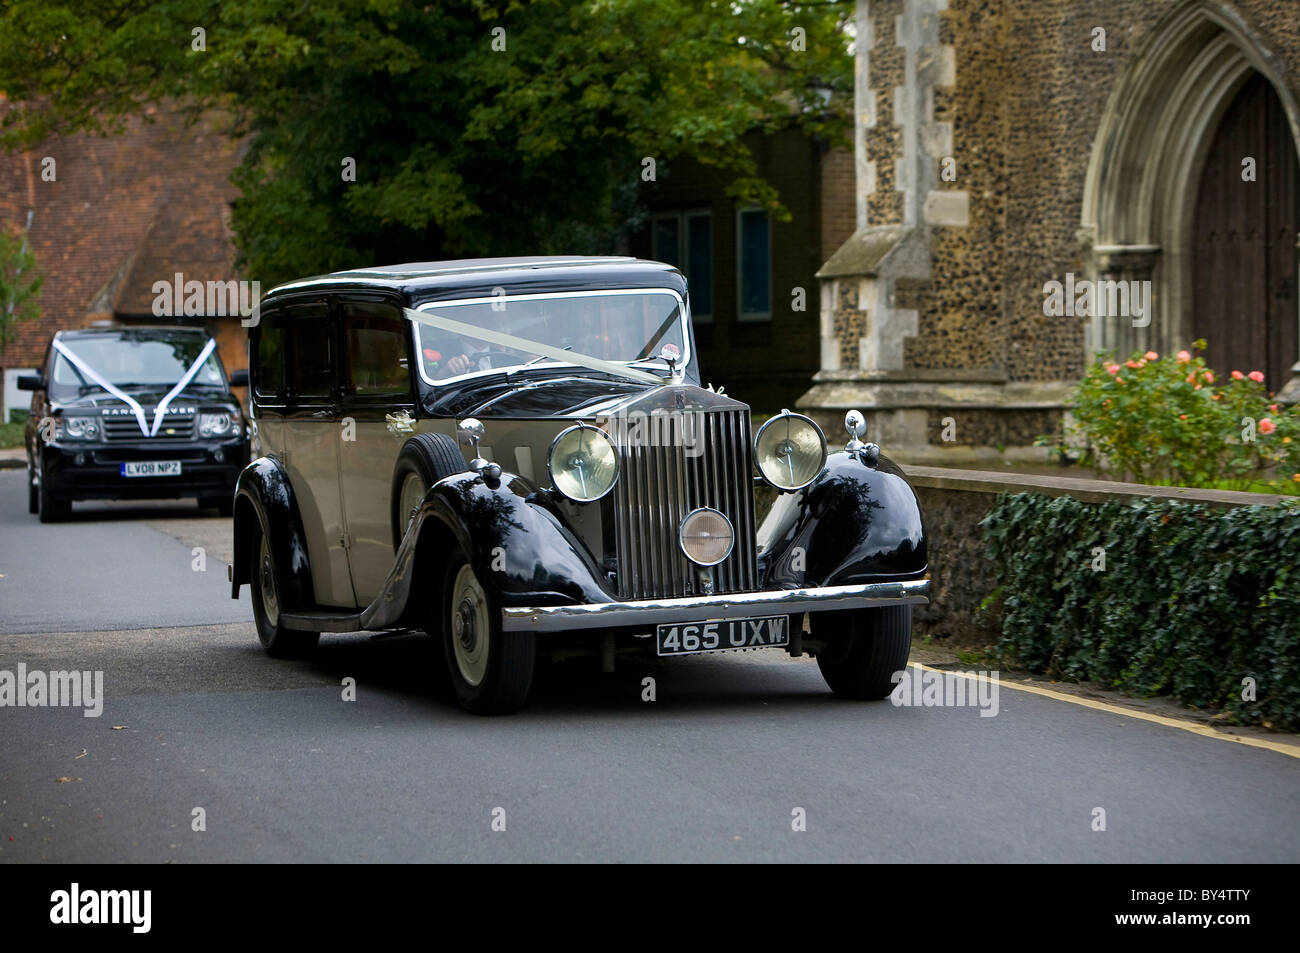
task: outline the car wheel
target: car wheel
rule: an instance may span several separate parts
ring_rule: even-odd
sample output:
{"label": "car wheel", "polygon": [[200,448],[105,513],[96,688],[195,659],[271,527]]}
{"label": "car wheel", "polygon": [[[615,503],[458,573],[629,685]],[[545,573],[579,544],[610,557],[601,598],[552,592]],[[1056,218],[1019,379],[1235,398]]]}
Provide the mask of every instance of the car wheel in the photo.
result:
{"label": "car wheel", "polygon": [[462,707],[477,714],[509,714],[518,710],[526,700],[532,680],[536,650],[535,637],[528,633],[504,632],[501,627],[499,608],[479,580],[463,554],[458,551],[448,563],[444,579],[443,620],[442,630],[445,655],[454,693]]}
{"label": "car wheel", "polygon": [[28,512],[33,515],[39,513],[39,491],[36,479],[34,468],[29,465],[27,469],[29,494],[28,503]]}
{"label": "car wheel", "polygon": [[395,464],[391,495],[393,540],[395,550],[399,547],[412,520],[429,488],[438,481],[466,469],[465,459],[454,440],[446,435],[425,433],[413,436],[406,441]]}
{"label": "car wheel", "polygon": [[810,617],[813,638],[828,644],[816,654],[817,663],[826,682],[836,695],[857,700],[876,700],[888,697],[894,689],[894,674],[905,669],[910,654],[911,638],[911,606],[903,605],[859,610],[813,613]]}
{"label": "car wheel", "polygon": [[266,653],[273,658],[307,658],[313,653],[319,640],[319,633],[287,629],[280,625],[281,605],[274,564],[269,545],[261,529],[256,527],[251,541],[252,559],[252,578],[250,586],[255,623],[259,639]]}
{"label": "car wheel", "polygon": [[68,519],[71,515],[72,505],[70,500],[55,495],[48,487],[47,483],[42,476],[37,491],[38,501],[37,505],[39,522],[44,523],[60,522]]}

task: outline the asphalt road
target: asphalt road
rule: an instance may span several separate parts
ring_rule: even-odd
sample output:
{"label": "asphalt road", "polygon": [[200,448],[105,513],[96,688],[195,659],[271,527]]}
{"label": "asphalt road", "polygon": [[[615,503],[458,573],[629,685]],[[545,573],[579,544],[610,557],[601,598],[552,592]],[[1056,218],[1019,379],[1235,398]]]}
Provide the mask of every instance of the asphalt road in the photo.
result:
{"label": "asphalt road", "polygon": [[[0,707],[0,861],[835,861],[1260,862],[1300,860],[1300,759],[1003,686],[995,718],[970,707],[901,707],[835,701],[810,660],[791,661],[778,651],[690,658],[666,664],[624,665],[611,676],[578,661],[546,668],[528,708],[514,717],[488,719],[462,714],[435,684],[433,643],[425,637],[327,637],[313,662],[278,662],[263,656],[252,629],[248,600],[230,601],[224,572],[229,521],[197,518],[188,501],[143,507],[84,503],[71,524],[43,527],[26,514],[21,472],[3,471],[0,482],[0,670],[103,670],[103,716],[87,719],[80,709]],[[645,675],[657,679],[657,701],[641,701]],[[194,544],[205,549],[207,572],[192,571]],[[356,679],[356,701],[343,701],[343,679]],[[202,808],[206,830],[192,830],[195,808]],[[1105,810],[1105,830],[1094,830],[1097,807]],[[798,808],[807,830],[791,829]]]}

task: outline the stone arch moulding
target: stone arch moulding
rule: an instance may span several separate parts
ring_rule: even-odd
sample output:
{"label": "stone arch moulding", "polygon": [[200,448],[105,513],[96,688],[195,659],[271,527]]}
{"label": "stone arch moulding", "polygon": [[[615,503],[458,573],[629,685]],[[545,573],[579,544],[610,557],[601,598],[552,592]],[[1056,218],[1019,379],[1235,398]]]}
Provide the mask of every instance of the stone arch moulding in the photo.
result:
{"label": "stone arch moulding", "polygon": [[1230,5],[1210,0],[1188,0],[1160,20],[1117,80],[1104,110],[1093,145],[1085,181],[1080,234],[1091,279],[1152,280],[1152,314],[1149,326],[1135,328],[1129,318],[1093,316],[1086,330],[1086,357],[1100,349],[1118,349],[1122,355],[1135,348],[1153,348],[1163,353],[1189,344],[1191,331],[1192,274],[1190,255],[1198,183],[1214,133],[1237,92],[1257,72],[1270,83],[1285,109],[1294,145],[1300,153],[1300,111],[1284,77],[1287,71]]}

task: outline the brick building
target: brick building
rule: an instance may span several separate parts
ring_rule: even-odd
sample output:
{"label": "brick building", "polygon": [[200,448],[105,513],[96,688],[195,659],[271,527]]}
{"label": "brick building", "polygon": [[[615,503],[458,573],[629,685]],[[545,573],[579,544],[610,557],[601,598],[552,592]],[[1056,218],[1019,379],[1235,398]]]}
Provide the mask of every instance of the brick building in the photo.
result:
{"label": "brick building", "polygon": [[704,380],[722,385],[762,414],[793,406],[819,367],[817,268],[852,235],[855,228],[853,155],[849,150],[829,148],[792,128],[767,135],[752,134],[746,138],[761,175],[777,189],[791,220],[779,222],[760,209],[740,207],[725,193],[730,179],[716,169],[687,159],[674,161],[643,196],[650,211],[649,225],[631,241],[631,254],[675,264],[687,276],[691,289],[691,305]]}
{"label": "brick building", "polygon": [[[1056,429],[1072,387],[1096,349],[1152,348],[1166,354],[1206,337],[1211,367],[1265,370],[1269,389],[1299,388],[1295,241],[1300,224],[1297,148],[1300,138],[1300,5],[1293,0],[859,0],[857,11],[856,231],[821,267],[820,369],[800,404],[838,433],[844,407],[867,411],[871,435],[905,459],[957,462],[998,454],[1023,459],[1044,454],[1031,448],[1034,436]],[[1048,316],[1043,305],[1049,281],[1132,281],[1151,293],[1147,313]]]}
{"label": "brick building", "polygon": [[54,330],[86,326],[93,322],[150,323],[181,321],[206,325],[217,337],[227,371],[246,366],[246,337],[237,317],[207,315],[161,319],[153,316],[153,283],[182,274],[186,280],[224,281],[236,278],[230,228],[230,205],[236,194],[228,179],[239,158],[239,146],[218,131],[215,121],[188,128],[172,114],[151,109],[146,118],[129,120],[123,134],[107,138],[79,134],[44,143],[24,153],[0,153],[0,226],[14,233],[23,229],[45,278],[39,319],[19,323],[16,336],[0,356],[4,376],[3,420],[11,409],[27,409],[31,395],[16,390],[16,378],[38,365]]}

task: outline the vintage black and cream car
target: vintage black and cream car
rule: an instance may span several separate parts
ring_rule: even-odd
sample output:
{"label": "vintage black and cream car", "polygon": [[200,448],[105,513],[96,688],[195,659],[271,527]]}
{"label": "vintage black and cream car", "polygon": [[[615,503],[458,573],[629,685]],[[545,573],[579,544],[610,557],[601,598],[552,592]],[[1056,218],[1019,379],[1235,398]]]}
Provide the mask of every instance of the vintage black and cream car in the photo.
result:
{"label": "vintage black and cream car", "polygon": [[[536,258],[438,262],[343,272],[286,284],[267,294],[249,338],[254,459],[240,476],[235,498],[232,597],[249,583],[258,635],[270,656],[310,654],[322,632],[425,630],[441,642],[453,689],[463,707],[483,714],[515,711],[526,699],[539,653],[598,655],[607,669],[624,654],[670,656],[765,647],[815,656],[832,691],[851,698],[883,698],[909,657],[911,605],[928,601],[927,555],[918,502],[901,471],[861,437],[862,415],[847,414],[848,441],[834,450],[813,420],[784,410],[751,433],[750,407],[700,381],[685,278],[669,265],[628,258]],[[755,484],[763,479],[779,492],[761,525],[755,526]]]}
{"label": "vintage black and cream car", "polygon": [[211,336],[201,328],[174,326],[114,326],[56,332],[37,374],[18,378],[18,388],[34,392],[25,432],[28,465],[29,511],[45,523],[68,518],[74,500],[196,497],[201,508],[213,507],[230,516],[236,479],[248,461],[247,429],[239,403],[229,387],[246,385],[246,373],[238,370],[229,381]]}

